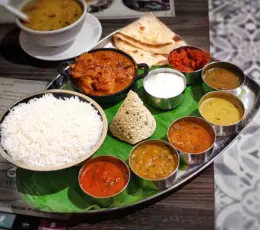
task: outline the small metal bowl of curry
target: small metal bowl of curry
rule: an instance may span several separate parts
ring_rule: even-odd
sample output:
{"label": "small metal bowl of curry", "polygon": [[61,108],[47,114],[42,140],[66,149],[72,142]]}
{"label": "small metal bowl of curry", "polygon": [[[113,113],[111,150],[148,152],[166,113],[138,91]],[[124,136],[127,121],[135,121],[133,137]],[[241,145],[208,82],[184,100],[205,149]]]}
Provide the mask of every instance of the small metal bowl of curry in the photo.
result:
{"label": "small metal bowl of curry", "polygon": [[226,91],[233,94],[237,96],[240,95],[241,91],[246,79],[246,77],[243,71],[237,66],[231,63],[225,62],[218,61],[210,63],[203,68],[201,75],[202,75],[203,85],[204,92],[208,92],[222,90]]}
{"label": "small metal bowl of curry", "polygon": [[130,170],[126,163],[122,160],[116,157],[112,156],[99,156],[94,158],[93,158],[85,163],[82,167],[79,172],[78,179],[79,184],[83,192],[92,197],[97,198],[110,198],[117,195],[125,190],[130,180]]}
{"label": "small metal bowl of curry", "polygon": [[196,47],[187,45],[188,46],[182,46],[174,49],[169,53],[168,57],[168,61],[171,67],[181,72],[185,75],[186,79],[186,83],[189,85],[195,84],[201,82],[201,72],[204,66],[210,62],[210,53],[207,52],[200,49]]}
{"label": "small metal bowl of curry", "polygon": [[[113,104],[118,102],[124,99],[136,81],[146,76],[149,71],[148,65],[144,63],[138,64],[134,61],[134,59],[123,51],[112,48],[100,48],[82,54],[73,61],[63,63],[63,64],[58,67],[58,72],[69,80],[74,90],[82,93],[90,97],[102,105]],[[139,70],[143,70],[142,74],[138,74]]]}
{"label": "small metal bowl of curry", "polygon": [[178,172],[179,165],[180,159],[178,154],[176,150],[168,143],[164,141],[160,140],[148,140],[141,142],[134,147],[131,152],[129,158],[129,163],[130,167],[135,174],[139,177],[145,180],[152,181],[156,187],[160,189],[164,189],[172,186],[173,185]]}
{"label": "small metal bowl of curry", "polygon": [[224,91],[215,91],[207,94],[202,97],[199,103],[199,111],[202,117],[210,123],[213,127],[215,131],[217,136],[226,136],[231,135],[237,133],[240,127],[242,119],[244,118],[245,112],[245,108],[243,102],[239,98],[232,94]]}
{"label": "small metal bowl of curry", "polygon": [[213,127],[206,121],[204,119],[197,117],[187,116],[189,117],[183,117],[174,121],[169,127],[168,132],[168,139],[171,144],[180,152],[183,158],[187,164],[200,164],[206,162],[210,156],[212,152],[215,143],[216,137]]}

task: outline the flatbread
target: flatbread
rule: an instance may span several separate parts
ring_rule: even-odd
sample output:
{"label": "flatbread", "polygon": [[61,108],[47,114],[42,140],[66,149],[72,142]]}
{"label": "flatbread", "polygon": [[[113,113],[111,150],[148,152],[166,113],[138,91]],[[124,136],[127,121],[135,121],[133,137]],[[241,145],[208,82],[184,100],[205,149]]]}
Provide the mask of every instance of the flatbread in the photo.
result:
{"label": "flatbread", "polygon": [[134,39],[139,42],[146,44],[153,45],[164,45],[171,44],[173,43],[172,36],[172,31],[166,29],[152,13],[147,13],[142,17],[134,22],[123,28],[119,31],[122,34],[126,36]]}
{"label": "flatbread", "polygon": [[133,46],[125,41],[124,41],[117,37],[114,37],[114,43],[115,47],[125,52],[131,56],[136,62],[137,63],[145,63],[150,67],[157,65],[164,65],[168,63],[167,59],[165,56],[158,54],[151,53],[143,50],[139,48]]}
{"label": "flatbread", "polygon": [[154,118],[148,109],[144,106],[142,101],[134,91],[130,91],[127,96],[114,118],[109,127],[110,130],[113,135],[114,136],[121,140],[131,144],[135,144],[150,137],[154,133],[156,126],[156,122]]}
{"label": "flatbread", "polygon": [[115,34],[114,37],[114,38],[118,38],[124,41],[125,41],[133,46],[137,47],[141,49],[152,53],[163,54],[168,54],[174,49],[176,45],[174,41],[172,39],[172,42],[166,45],[151,45],[139,42],[136,40],[130,37],[126,36],[119,32],[120,33]]}

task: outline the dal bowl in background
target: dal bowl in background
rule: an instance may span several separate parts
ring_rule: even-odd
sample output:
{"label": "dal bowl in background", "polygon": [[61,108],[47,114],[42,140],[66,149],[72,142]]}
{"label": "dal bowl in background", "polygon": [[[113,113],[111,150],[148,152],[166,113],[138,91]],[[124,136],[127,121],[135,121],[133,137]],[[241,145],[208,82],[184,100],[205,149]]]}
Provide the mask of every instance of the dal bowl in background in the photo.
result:
{"label": "dal bowl in background", "polygon": [[[55,98],[69,99],[78,98],[80,102],[85,102],[90,105],[91,105],[94,110],[87,111],[87,114],[93,114],[96,109],[95,114],[99,115],[100,119],[102,122],[103,126],[102,130],[97,130],[91,126],[92,130],[95,129],[95,131],[99,137],[95,138],[95,142],[91,143],[91,148],[88,148],[86,154],[81,152],[72,158],[71,157],[72,154],[69,150],[64,152],[69,155],[64,156],[64,154],[59,156],[54,160],[61,159],[59,157],[65,158],[64,163],[56,165],[39,167],[39,165],[27,163],[29,161],[19,160],[19,161],[9,154],[7,150],[3,148],[1,141],[0,149],[0,153],[2,157],[11,163],[21,168],[34,171],[52,171],[64,169],[81,164],[83,162],[92,156],[100,147],[105,139],[107,134],[108,124],[106,116],[103,110],[95,101],[88,97],[79,93],[65,90],[48,90],[35,94],[31,95],[22,99],[11,106],[3,115],[0,119],[0,125],[2,126],[8,116],[12,111],[11,108],[21,108],[21,103],[27,105],[30,100],[42,98],[47,95],[51,95]],[[35,141],[30,141],[32,142],[29,146],[26,144],[27,147],[33,149],[37,148],[37,143],[42,145],[46,144],[50,145],[50,143],[40,142],[43,141],[48,141],[48,139],[41,140],[39,135],[36,131],[43,130],[43,131],[47,129],[41,126],[45,126],[50,125],[50,123],[43,124],[44,122],[39,125],[37,124],[33,126],[38,128],[34,130],[30,127],[25,126],[26,130],[22,132],[28,137],[22,141],[27,141],[31,134],[32,136],[38,135],[36,144]],[[61,126],[68,126],[68,123],[64,124],[61,120],[59,124],[51,124],[54,135],[55,135],[55,129],[57,129]],[[78,143],[87,142],[89,139],[83,136],[82,140],[78,142],[78,139],[74,140]],[[60,142],[57,141],[52,144],[53,148],[59,148]],[[12,128],[11,123],[9,118],[6,124],[13,129],[16,129],[16,127]],[[73,129],[71,129],[70,134],[74,135],[74,138],[77,138],[78,133],[73,133]],[[17,146],[15,150],[19,147],[21,141],[14,143]],[[85,106],[83,111],[81,106],[80,108],[81,114],[82,118],[82,111],[85,112],[86,108]],[[0,136],[0,140],[4,140],[3,139],[3,134],[1,130]],[[74,145],[71,148],[75,149],[75,141],[69,143]],[[30,112],[34,108],[30,102]],[[41,103],[41,108],[45,109],[43,106],[47,107]],[[9,129],[8,135],[14,135],[10,133],[10,127]],[[55,152],[54,150],[52,156],[55,156]],[[57,108],[57,103],[53,105]],[[68,116],[68,119],[70,119],[68,115],[64,114],[64,116]],[[91,121],[98,120],[93,118]],[[66,109],[63,107],[66,114]],[[39,117],[34,119],[39,120]],[[48,104],[48,102],[41,101]],[[29,133],[26,131],[30,129]],[[75,104],[74,100],[72,104]],[[55,117],[55,114],[51,115]],[[75,126],[75,123],[71,124]],[[18,135],[15,131],[15,135]],[[49,158],[45,162],[51,159]],[[70,157],[70,160],[66,159]],[[64,135],[69,135],[65,133]],[[76,104],[79,106],[79,103]],[[28,110],[28,107],[25,108]],[[28,122],[32,122],[31,120]],[[26,149],[22,151],[26,151]],[[61,154],[61,152],[58,153]]]}
{"label": "dal bowl in background", "polygon": [[[25,26],[20,19],[16,19],[16,23],[17,25],[26,35],[30,41],[36,44],[39,44],[43,46],[54,46],[52,47],[64,45],[74,40],[74,39],[78,34],[80,32],[83,25],[85,21],[87,10],[87,6],[84,0],[73,0],[78,2],[81,6],[83,11],[82,10],[82,15],[73,23],[69,25],[59,29],[48,31],[33,30]],[[25,0],[18,7],[21,11],[27,4],[31,4],[35,1],[37,2],[37,0]]]}

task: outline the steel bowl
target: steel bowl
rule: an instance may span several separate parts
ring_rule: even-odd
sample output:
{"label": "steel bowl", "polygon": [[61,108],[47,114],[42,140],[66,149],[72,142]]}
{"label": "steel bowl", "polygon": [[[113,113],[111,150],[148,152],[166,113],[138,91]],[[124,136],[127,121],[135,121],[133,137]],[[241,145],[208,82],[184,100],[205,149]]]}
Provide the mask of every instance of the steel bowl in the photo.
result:
{"label": "steel bowl", "polygon": [[[89,51],[88,52],[88,53],[92,53],[102,51],[112,51],[120,54],[125,56],[132,62],[135,67],[135,72],[134,77],[131,83],[126,87],[120,91],[113,94],[101,96],[92,95],[90,94],[86,94],[78,85],[77,79],[75,79],[70,75],[69,71],[71,67],[70,66],[70,65],[75,63],[75,60],[65,62],[58,66],[57,71],[62,75],[66,77],[71,84],[73,89],[78,92],[84,94],[93,99],[102,105],[108,105],[115,104],[120,101],[124,99],[127,95],[127,94],[131,89],[134,85],[134,83],[140,79],[145,77],[148,73],[149,72],[149,68],[147,64],[143,63],[137,64],[133,58],[131,56],[124,52],[120,50],[113,48],[98,48],[100,49],[96,49]],[[138,72],[139,70],[143,70],[143,71],[139,76]]]}
{"label": "steel bowl", "polygon": [[[98,156],[91,159],[86,162],[81,168],[78,175],[78,182],[81,189],[84,193],[92,197],[100,199],[109,198],[113,197],[119,194],[123,191],[125,190],[128,185],[130,180],[130,176],[131,174],[130,170],[128,166],[124,161],[117,157],[109,155],[105,156]],[[91,194],[90,194],[85,190],[82,187],[80,181],[81,176],[85,169],[89,164],[94,162],[98,160],[107,161],[113,161],[119,163],[120,163],[124,170],[126,178],[127,178],[127,182],[125,186],[118,192],[110,196],[102,197],[95,196]]]}
{"label": "steel bowl", "polygon": [[[174,70],[170,68],[161,68],[153,70],[144,78],[144,80],[143,84],[144,88],[145,96],[149,104],[157,109],[166,110],[170,110],[180,105],[183,99],[183,94],[186,87],[186,79],[184,75],[180,72],[176,70]],[[183,90],[180,94],[170,98],[161,98],[154,96],[151,94],[150,94],[148,88],[147,90],[146,81],[153,75],[158,73],[172,73],[173,75],[177,75],[183,79],[184,81],[184,88]]]}
{"label": "steel bowl", "polygon": [[[203,119],[199,117],[187,116],[188,117],[183,117],[176,120],[169,126],[167,135],[169,143],[171,143],[175,149],[177,149],[187,164],[201,164],[206,162],[209,158],[210,157],[213,150],[216,139],[216,134],[212,126],[208,122]],[[187,121],[192,121],[197,123],[201,125],[205,128],[211,133],[213,141],[211,146],[209,148],[202,152],[196,153],[191,153],[185,152],[180,149],[173,144],[170,140],[169,135],[170,128],[177,122],[180,120]]]}
{"label": "steel bowl", "polygon": [[[151,181],[158,189],[163,190],[172,186],[175,182],[176,177],[177,177],[180,160],[179,154],[175,148],[167,142],[160,140],[147,140],[141,142],[134,147],[130,153],[129,158],[129,164],[131,169],[134,173],[136,175],[140,178],[145,179],[143,180]],[[131,159],[130,161],[131,156],[135,149],[143,145],[149,143],[157,143],[166,145],[172,150],[172,154],[173,154],[176,156],[178,161],[177,166],[170,175],[164,178],[155,180],[156,179],[151,179],[145,178],[141,176],[136,172],[135,171],[131,165]]]}
{"label": "steel bowl", "polygon": [[235,104],[236,106],[240,111],[242,115],[240,120],[234,124],[230,125],[222,126],[214,124],[210,122],[209,122],[213,127],[215,131],[217,136],[226,136],[234,134],[238,132],[241,125],[241,121],[242,121],[245,115],[245,108],[243,102],[236,96],[235,95],[225,91],[212,91],[214,92],[210,92],[203,96],[199,102],[198,108],[201,115],[205,120],[207,120],[203,115],[201,112],[200,108],[202,103],[207,99],[217,96],[221,95],[227,98]]}
{"label": "steel bowl", "polygon": [[[186,77],[186,81],[187,85],[191,85],[193,84],[200,83],[201,81],[201,73],[203,68],[200,69],[192,72],[185,72],[181,71],[184,75]],[[169,61],[169,57],[172,52],[177,51],[181,49],[183,49],[187,50],[188,48],[193,49],[199,50],[204,52],[204,51],[196,47],[187,45],[188,46],[182,46],[174,49],[169,53],[168,57],[168,61],[170,65],[173,69],[175,69],[171,64]],[[177,68],[176,70],[178,70]]]}
{"label": "steel bowl", "polygon": [[237,66],[231,63],[227,62],[216,61],[208,64],[204,67],[201,73],[201,75],[203,82],[203,89],[205,93],[207,93],[212,91],[216,91],[220,90],[211,86],[207,83],[205,81],[205,73],[210,70],[214,68],[219,68],[226,69],[234,73],[239,78],[240,84],[238,88],[227,90],[222,90],[233,94],[237,96],[239,96],[241,92],[246,79],[246,77],[243,71]]}

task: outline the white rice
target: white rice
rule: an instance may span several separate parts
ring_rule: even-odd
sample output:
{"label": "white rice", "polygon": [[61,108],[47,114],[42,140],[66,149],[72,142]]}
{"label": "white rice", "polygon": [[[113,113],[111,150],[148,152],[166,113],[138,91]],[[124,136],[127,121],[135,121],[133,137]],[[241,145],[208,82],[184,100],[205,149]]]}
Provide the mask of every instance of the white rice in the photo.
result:
{"label": "white rice", "polygon": [[89,103],[83,102],[77,97],[63,99],[61,98],[57,99],[51,94],[47,94],[38,99],[33,99],[26,103],[22,103],[15,106],[5,118],[0,127],[1,137],[1,144],[3,148],[11,157],[17,161],[22,162],[28,165],[41,167],[43,168],[47,167],[58,166],[75,161],[81,157],[89,155],[92,148],[98,141],[101,135],[103,128],[103,122],[97,110]]}

